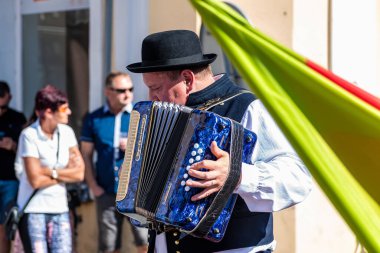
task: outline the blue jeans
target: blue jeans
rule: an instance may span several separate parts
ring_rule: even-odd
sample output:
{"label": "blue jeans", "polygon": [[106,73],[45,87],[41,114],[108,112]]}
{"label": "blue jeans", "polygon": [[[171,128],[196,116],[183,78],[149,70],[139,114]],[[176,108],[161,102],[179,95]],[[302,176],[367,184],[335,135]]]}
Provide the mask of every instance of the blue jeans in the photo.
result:
{"label": "blue jeans", "polygon": [[3,224],[5,220],[5,211],[7,206],[16,201],[18,189],[19,184],[17,180],[0,180],[0,224]]}
{"label": "blue jeans", "polygon": [[72,239],[69,213],[56,214],[36,213],[25,213],[20,221],[19,230],[25,253],[33,252],[50,253],[72,253]]}

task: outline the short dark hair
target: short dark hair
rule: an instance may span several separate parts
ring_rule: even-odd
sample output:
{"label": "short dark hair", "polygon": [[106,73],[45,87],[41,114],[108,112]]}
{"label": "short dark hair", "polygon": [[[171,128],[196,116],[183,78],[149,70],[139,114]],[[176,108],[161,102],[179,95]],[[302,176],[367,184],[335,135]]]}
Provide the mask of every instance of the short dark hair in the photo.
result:
{"label": "short dark hair", "polygon": [[112,86],[113,82],[114,79],[119,76],[124,76],[128,78],[130,78],[130,77],[127,73],[119,72],[112,72],[108,74],[106,78],[105,85],[107,87],[108,87]]}
{"label": "short dark hair", "polygon": [[4,81],[0,81],[0,97],[4,97],[6,94],[10,94],[10,89],[8,83]]}
{"label": "short dark hair", "polygon": [[[212,74],[211,69],[211,65],[206,65],[202,66],[199,66],[188,68],[190,70],[195,74],[193,75],[198,75],[202,77],[207,74]],[[179,70],[176,70],[166,71],[166,74],[171,81],[174,81],[178,79],[180,75],[180,74],[183,69]]]}
{"label": "short dark hair", "polygon": [[39,112],[43,111],[49,108],[54,112],[57,111],[60,106],[69,102],[68,101],[66,94],[62,91],[52,85],[47,85],[38,91],[35,97],[35,110]]}

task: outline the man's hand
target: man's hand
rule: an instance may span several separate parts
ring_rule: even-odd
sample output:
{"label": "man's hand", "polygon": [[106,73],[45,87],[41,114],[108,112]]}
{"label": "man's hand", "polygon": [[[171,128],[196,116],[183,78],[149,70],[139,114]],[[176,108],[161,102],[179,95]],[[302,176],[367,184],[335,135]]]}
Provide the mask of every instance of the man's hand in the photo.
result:
{"label": "man's hand", "polygon": [[[200,180],[198,181],[191,180],[187,180],[186,185],[191,186],[189,187],[205,188],[203,191],[191,197],[191,201],[196,201],[205,198],[221,189],[227,179],[228,174],[229,170],[230,161],[229,154],[218,147],[215,141],[213,141],[210,148],[212,153],[216,158],[216,161],[208,160],[204,160],[200,162],[194,164],[190,167],[189,171],[189,175]],[[199,171],[202,169],[207,169],[207,171]]]}
{"label": "man's hand", "polygon": [[0,148],[1,148],[11,151],[16,151],[16,143],[11,139],[13,138],[7,137],[3,137],[1,141],[0,139]]}
{"label": "man's hand", "polygon": [[125,151],[127,146],[127,142],[128,138],[120,138],[119,147],[122,151]]}
{"label": "man's hand", "polygon": [[92,186],[89,186],[90,190],[91,190],[95,197],[98,197],[104,194],[104,189],[98,185],[96,184]]}

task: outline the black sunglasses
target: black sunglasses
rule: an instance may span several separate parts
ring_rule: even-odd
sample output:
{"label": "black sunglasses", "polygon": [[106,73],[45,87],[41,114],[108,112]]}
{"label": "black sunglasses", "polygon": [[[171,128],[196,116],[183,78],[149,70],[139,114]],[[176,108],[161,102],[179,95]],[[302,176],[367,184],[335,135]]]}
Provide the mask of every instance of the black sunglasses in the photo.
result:
{"label": "black sunglasses", "polygon": [[133,92],[134,88],[134,87],[123,89],[117,89],[112,87],[108,87],[113,91],[115,91],[115,92],[120,94],[124,93],[128,90],[129,92]]}

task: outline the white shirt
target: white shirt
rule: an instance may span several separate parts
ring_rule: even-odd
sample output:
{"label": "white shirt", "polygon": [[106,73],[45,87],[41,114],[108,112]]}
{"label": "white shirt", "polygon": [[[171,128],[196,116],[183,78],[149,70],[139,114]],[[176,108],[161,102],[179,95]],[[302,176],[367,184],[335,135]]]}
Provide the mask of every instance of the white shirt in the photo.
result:
{"label": "white shirt", "polygon": [[[23,130],[20,136],[15,167],[19,167],[23,171],[25,171],[24,163],[22,158],[27,157],[32,157],[40,159],[41,166],[51,168],[64,169],[68,163],[69,159],[69,148],[77,146],[77,143],[75,135],[71,127],[63,124],[59,124],[51,140],[42,131],[39,120],[38,120],[30,126]],[[32,199],[25,210],[25,213],[60,213],[67,212],[68,208],[65,184],[61,183],[40,189]],[[31,194],[34,191],[29,182],[26,173],[21,173],[19,189],[17,200],[19,207],[23,207]],[[59,151],[58,160],[57,159],[57,151]],[[59,149],[58,148],[58,136],[59,138]]]}
{"label": "white shirt", "polygon": [[[134,104],[130,103],[123,107],[123,108],[119,113],[115,115],[114,137],[113,146],[114,148],[118,148],[120,144],[120,138],[125,138],[128,136],[121,136],[121,134],[127,135],[127,133],[122,133],[120,132],[121,126],[121,118],[123,113],[125,112],[131,113],[133,109],[133,105]],[[106,103],[103,108],[104,112],[110,111],[110,109],[108,103]]]}
{"label": "white shirt", "polygon": [[[251,212],[271,212],[280,210],[296,204],[304,200],[312,189],[312,181],[311,176],[304,164],[297,155],[262,104],[259,100],[255,100],[248,107],[242,119],[241,123],[245,128],[254,132],[257,136],[257,142],[252,157],[253,165],[243,163],[241,184],[235,192],[239,194],[244,200]],[[222,251],[224,253],[252,253],[268,249],[274,249],[276,243],[274,240],[271,244],[255,247],[251,247]],[[160,253],[166,253],[167,249],[165,233],[162,233],[156,236],[155,252]]]}

